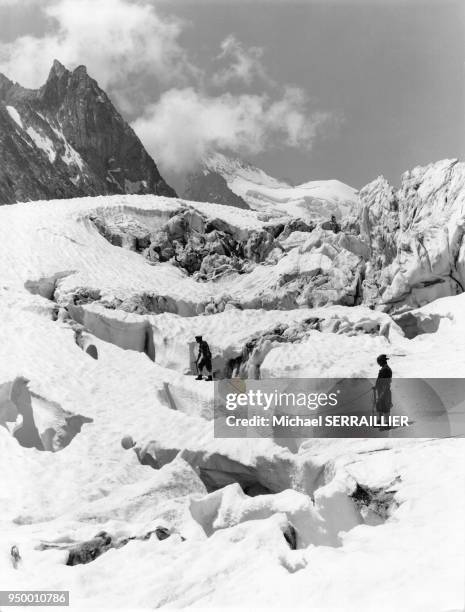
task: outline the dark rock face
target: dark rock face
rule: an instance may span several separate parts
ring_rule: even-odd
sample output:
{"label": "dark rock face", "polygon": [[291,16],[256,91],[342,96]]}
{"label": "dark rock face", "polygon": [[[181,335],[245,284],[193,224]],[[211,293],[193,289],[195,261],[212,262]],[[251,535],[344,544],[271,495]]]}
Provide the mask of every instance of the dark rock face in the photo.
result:
{"label": "dark rock face", "polygon": [[[171,533],[166,527],[158,527],[140,536],[132,536],[124,538],[119,538],[111,536],[108,532],[104,531],[97,533],[95,537],[89,540],[77,544],[69,549],[66,565],[71,566],[82,564],[86,564],[94,560],[112,548],[118,549],[126,545],[129,541],[140,540],[149,540],[154,535],[161,541],[170,537]],[[51,545],[43,544],[38,547],[39,550],[46,550],[52,548],[60,548],[60,545]]]}
{"label": "dark rock face", "polygon": [[160,195],[176,197],[174,190],[166,184],[153,161],[134,132],[117,111],[108,97],[88,74],[83,65],[71,72],[55,60],[46,84],[37,90],[28,90],[0,75],[0,205],[31,200],[131,193]]}
{"label": "dark rock face", "polygon": [[68,558],[65,565],[71,566],[88,563],[94,560],[112,547],[112,538],[107,532],[103,531],[97,534],[93,539],[84,542],[74,547],[69,551]]}
{"label": "dark rock face", "polygon": [[208,202],[232,206],[243,209],[250,209],[249,205],[239,196],[234,193],[228,186],[226,180],[218,173],[205,170],[190,176],[183,197],[188,200]]}

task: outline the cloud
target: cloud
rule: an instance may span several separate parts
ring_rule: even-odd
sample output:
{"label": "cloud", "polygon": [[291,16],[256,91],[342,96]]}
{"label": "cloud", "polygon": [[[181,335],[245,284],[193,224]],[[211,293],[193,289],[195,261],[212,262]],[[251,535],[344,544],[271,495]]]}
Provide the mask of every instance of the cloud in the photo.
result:
{"label": "cloud", "polygon": [[[151,0],[40,0],[40,7],[47,20],[47,31],[41,35],[23,35],[8,43],[0,44],[0,70],[26,87],[37,87],[43,83],[55,57],[71,69],[85,63],[89,72],[110,95],[123,112],[137,118],[133,124],[143,143],[162,167],[180,172],[193,168],[205,155],[216,149],[237,154],[256,154],[270,147],[311,148],[316,136],[329,121],[329,114],[311,112],[308,100],[300,88],[280,85],[268,77],[264,64],[264,52],[261,47],[245,45],[233,35],[224,38],[215,59],[216,73],[208,72],[207,67],[198,67],[191,62],[188,51],[180,44],[180,37],[187,24],[160,11],[159,4]],[[253,86],[260,80],[260,93],[231,93],[240,85]],[[12,0],[0,0],[0,6]],[[262,93],[265,84],[268,93]]]}
{"label": "cloud", "polygon": [[262,47],[253,46],[246,48],[243,45],[234,35],[230,35],[221,42],[221,53],[216,57],[217,61],[225,61],[228,65],[221,68],[213,75],[212,80],[213,84],[220,86],[224,86],[233,81],[240,82],[250,86],[254,80],[262,80],[271,84],[271,80],[268,76],[262,63],[263,51]]}
{"label": "cloud", "polygon": [[131,93],[127,84],[128,76],[143,78],[150,74],[166,85],[185,81],[198,70],[189,62],[185,51],[177,40],[184,26],[179,20],[159,15],[151,3],[126,0],[51,0],[43,5],[43,11],[49,19],[50,30],[43,36],[22,36],[9,43],[0,45],[0,70],[28,87],[36,87],[42,84],[54,59],[58,59],[68,67],[72,68],[84,63],[103,88],[111,88],[112,93],[129,99]]}
{"label": "cloud", "polygon": [[[18,0],[0,0],[0,8],[7,7],[14,7],[18,8]],[[41,1],[39,0],[21,0],[22,2],[21,8],[25,6],[34,5],[32,4],[36,4]]]}
{"label": "cloud", "polygon": [[297,88],[287,88],[279,100],[271,100],[266,94],[258,95],[247,94],[235,95],[227,93],[217,96],[211,96],[189,88],[167,90],[157,103],[150,105],[142,116],[133,123],[133,127],[157,162],[166,170],[185,172],[191,170],[198,162],[212,151],[221,150],[238,154],[256,154],[274,146],[285,146],[311,148],[317,133],[329,119],[329,115],[322,113],[310,113],[307,107],[307,101],[302,91]]}

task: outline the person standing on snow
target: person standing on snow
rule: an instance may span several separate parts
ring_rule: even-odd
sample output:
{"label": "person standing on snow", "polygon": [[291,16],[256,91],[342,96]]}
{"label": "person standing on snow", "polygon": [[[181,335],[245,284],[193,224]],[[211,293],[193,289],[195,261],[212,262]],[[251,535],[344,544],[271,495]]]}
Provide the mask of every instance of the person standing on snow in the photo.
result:
{"label": "person standing on snow", "polygon": [[203,378],[202,372],[205,366],[208,373],[209,373],[206,379],[208,381],[212,381],[212,358],[210,348],[207,342],[203,340],[202,336],[195,336],[195,339],[199,346],[198,355],[196,359],[196,366],[198,371],[198,375],[195,380],[202,380]]}
{"label": "person standing on snow", "polygon": [[337,221],[335,215],[332,215],[330,220],[329,225],[333,232],[337,234],[338,233],[341,231],[341,227]]}
{"label": "person standing on snow", "polygon": [[387,362],[389,358],[384,354],[382,354],[377,357],[377,362],[380,367],[376,383],[374,387],[376,412],[377,411],[380,415],[389,413],[392,407],[392,396],[391,391],[392,371]]}
{"label": "person standing on snow", "polygon": [[18,547],[14,544],[11,548],[10,552],[12,564],[14,568],[14,569],[18,569],[18,567],[21,561],[21,558]]}

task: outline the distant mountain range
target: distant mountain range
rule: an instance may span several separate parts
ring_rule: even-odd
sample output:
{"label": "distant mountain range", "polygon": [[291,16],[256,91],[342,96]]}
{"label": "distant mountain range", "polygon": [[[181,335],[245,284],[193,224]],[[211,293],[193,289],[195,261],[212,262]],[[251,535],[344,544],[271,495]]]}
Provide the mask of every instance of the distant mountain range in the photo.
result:
{"label": "distant mountain range", "polygon": [[244,208],[249,208],[273,215],[290,214],[308,219],[321,218],[322,213],[326,215],[334,214],[338,217],[345,216],[354,210],[358,202],[358,191],[337,180],[311,181],[295,187],[281,180],[275,179],[262,170],[241,160],[217,153],[204,160],[201,169],[189,177],[183,197],[198,201],[209,201]]}
{"label": "distant mountain range", "polygon": [[88,74],[83,65],[71,72],[55,60],[45,84],[37,90],[26,89],[0,74],[0,205],[21,201],[109,194],[155,194],[175,197],[176,193],[162,178],[154,161],[147,152],[136,134],[118,112],[107,95]]}

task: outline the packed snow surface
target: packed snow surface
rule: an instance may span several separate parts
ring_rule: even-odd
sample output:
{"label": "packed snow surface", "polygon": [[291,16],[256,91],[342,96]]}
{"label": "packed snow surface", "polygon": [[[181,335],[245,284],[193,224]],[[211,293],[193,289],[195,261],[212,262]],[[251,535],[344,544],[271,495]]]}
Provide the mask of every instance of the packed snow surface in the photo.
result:
{"label": "packed snow surface", "polygon": [[[200,333],[210,341],[215,367],[224,372],[235,363],[260,369],[261,377],[326,377],[377,376],[376,354],[388,353],[395,377],[465,376],[465,323],[464,294],[435,301],[411,314],[420,327],[436,316],[433,328],[408,339],[389,315],[362,307],[228,309],[208,314],[201,307],[223,290],[221,283],[200,283],[171,263],[150,263],[138,253],[109,243],[90,220],[129,214],[156,232],[183,203],[177,200],[145,196],[117,196],[11,205],[0,208],[0,314],[2,325],[0,388],[0,588],[70,590],[71,606],[80,609],[216,607],[339,610],[443,611],[464,609],[465,447],[462,439],[306,439],[293,448],[276,439],[215,439],[212,416],[213,383],[195,381],[192,375],[193,336]],[[16,409],[26,406],[29,398],[40,439],[51,429],[62,432],[66,418],[78,414],[85,422],[69,443],[47,450],[21,445],[14,436]],[[263,225],[258,212],[198,203],[188,205],[222,222],[239,236]],[[68,549],[104,530],[118,543],[88,564],[66,566]],[[176,307],[158,312],[127,312],[117,302],[143,293],[162,295]],[[130,434],[140,448],[152,448],[159,469],[141,464],[133,449],[123,450],[120,439]],[[157,527],[166,527],[171,535],[166,539],[144,536]],[[281,261],[281,266],[310,268],[314,261]],[[27,393],[13,393],[12,381],[26,380]],[[250,280],[234,286],[236,294],[251,291]],[[15,568],[9,551],[17,545],[21,558]],[[258,265],[262,283],[273,268]],[[254,353],[244,351],[253,340]]]}

